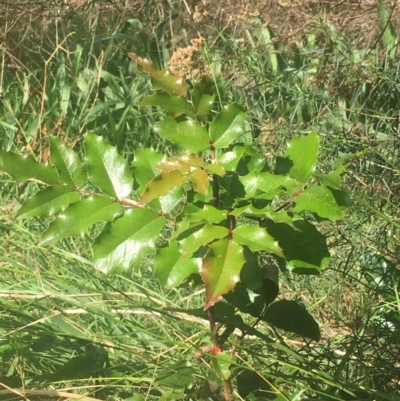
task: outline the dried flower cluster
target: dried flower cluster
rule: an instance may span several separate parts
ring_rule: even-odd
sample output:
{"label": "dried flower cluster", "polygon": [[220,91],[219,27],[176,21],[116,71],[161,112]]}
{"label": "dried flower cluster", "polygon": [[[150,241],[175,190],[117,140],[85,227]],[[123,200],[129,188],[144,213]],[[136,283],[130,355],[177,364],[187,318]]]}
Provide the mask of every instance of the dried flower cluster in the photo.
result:
{"label": "dried flower cluster", "polygon": [[202,78],[204,76],[210,74],[210,70],[209,65],[206,64],[202,56],[203,39],[191,39],[191,45],[183,48],[179,48],[174,52],[169,61],[169,69],[175,74],[186,79],[193,79],[197,80]]}

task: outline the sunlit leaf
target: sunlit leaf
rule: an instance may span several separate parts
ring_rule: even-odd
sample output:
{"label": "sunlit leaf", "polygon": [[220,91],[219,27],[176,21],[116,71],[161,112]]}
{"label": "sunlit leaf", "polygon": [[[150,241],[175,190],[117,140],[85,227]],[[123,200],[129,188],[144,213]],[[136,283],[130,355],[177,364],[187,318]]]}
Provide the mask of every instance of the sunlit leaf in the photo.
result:
{"label": "sunlit leaf", "polygon": [[179,148],[184,151],[197,153],[210,148],[210,140],[206,128],[196,120],[190,119],[179,122],[179,123],[171,117],[167,117],[157,124],[155,125],[154,130],[162,137],[171,141]]}
{"label": "sunlit leaf", "polygon": [[240,272],[245,262],[243,254],[243,248],[232,240],[225,238],[212,243],[206,256],[203,261],[201,273],[202,279],[205,283],[206,291],[205,310],[213,306],[220,296],[232,290],[240,279]]}
{"label": "sunlit leaf", "polygon": [[117,152],[116,148],[108,144],[103,138],[92,133],[88,133],[85,137],[86,153],[86,159],[90,181],[108,195],[120,199],[126,197],[131,193],[133,186],[132,172],[128,165],[127,161]]}
{"label": "sunlit leaf", "polygon": [[192,117],[196,117],[192,106],[183,96],[171,96],[165,93],[157,93],[147,97],[140,103],[143,106],[153,106],[158,107],[171,113],[174,118],[182,114],[185,114]]}
{"label": "sunlit leaf", "polygon": [[327,188],[315,185],[312,185],[305,189],[303,193],[295,199],[296,204],[295,209],[298,213],[305,210],[313,212],[324,218],[331,220],[339,220],[344,218],[344,212],[346,207],[338,205],[332,192]]}
{"label": "sunlit leaf", "polygon": [[195,191],[200,193],[204,195],[205,197],[208,193],[209,185],[209,177],[205,170],[201,169],[196,169],[191,172],[188,176],[189,180],[193,183]]}
{"label": "sunlit leaf", "polygon": [[307,182],[315,170],[319,147],[319,137],[315,132],[311,132],[308,136],[299,138],[292,139],[288,145],[286,154],[293,163],[289,173],[292,178],[303,184]]}
{"label": "sunlit leaf", "polygon": [[281,300],[270,305],[263,317],[264,320],[278,328],[285,330],[316,341],[320,341],[320,330],[318,324],[308,312],[305,307],[295,301]]}
{"label": "sunlit leaf", "polygon": [[50,159],[57,169],[61,180],[65,183],[73,187],[81,188],[86,185],[87,177],[85,169],[77,153],[75,152],[69,147],[64,144],[56,137],[50,137],[51,154]]}
{"label": "sunlit leaf", "polygon": [[248,174],[244,176],[239,177],[240,182],[242,183],[246,192],[246,198],[252,197],[259,191],[264,192],[264,199],[273,199],[277,194],[282,193],[286,190],[290,193],[294,193],[298,187],[298,183],[294,180],[288,176],[276,175],[272,174],[268,172],[261,172],[253,171]]}
{"label": "sunlit leaf", "polygon": [[111,221],[117,216],[121,209],[120,205],[111,199],[102,196],[94,195],[83,200],[72,204],[52,222],[48,229],[46,230],[41,239],[40,245],[48,245],[68,236],[74,236],[83,234],[87,231],[89,227],[98,222],[103,221]]}
{"label": "sunlit leaf", "polygon": [[201,258],[184,258],[178,247],[177,241],[172,241],[167,248],[160,248],[157,252],[154,262],[158,279],[163,286],[169,289],[180,285],[182,281],[192,274],[196,273],[200,273],[201,262]]}
{"label": "sunlit leaf", "polygon": [[39,163],[30,155],[24,156],[20,156],[14,153],[0,150],[0,172],[2,171],[7,173],[13,177],[18,182],[22,182],[31,179],[35,179],[51,185],[56,184],[59,179],[56,169],[53,167]]}
{"label": "sunlit leaf", "polygon": [[223,148],[228,146],[235,140],[244,134],[244,126],[246,115],[245,111],[240,106],[233,102],[232,104],[225,106],[210,125],[210,137],[216,148]]}
{"label": "sunlit leaf", "polygon": [[145,191],[142,194],[140,198],[140,202],[147,203],[156,198],[167,195],[171,189],[184,184],[186,181],[186,177],[182,175],[179,171],[168,171],[160,174],[147,184]]}
{"label": "sunlit leaf", "polygon": [[195,232],[191,235],[181,241],[181,249],[182,255],[186,258],[191,256],[200,246],[204,246],[213,241],[217,239],[224,238],[230,233],[228,228],[216,225],[207,224],[199,230]]}
{"label": "sunlit leaf", "polygon": [[215,97],[215,85],[213,81],[208,77],[203,77],[194,87],[192,93],[192,98],[193,106],[197,115],[206,115],[210,113],[212,109],[214,103]]}
{"label": "sunlit leaf", "polygon": [[149,74],[153,82],[157,88],[162,89],[171,95],[185,96],[187,90],[187,86],[183,78],[173,74],[170,70],[165,69],[161,70],[157,70],[154,66],[152,62],[133,53],[128,53],[128,56],[132,59],[136,61],[138,65],[141,69]]}
{"label": "sunlit leaf", "polygon": [[155,249],[158,236],[166,221],[165,217],[159,215],[151,210],[143,209],[130,209],[124,213],[124,215],[108,226],[96,239],[93,249],[95,268],[107,274],[116,273],[120,273],[132,267],[139,267],[143,258]]}
{"label": "sunlit leaf", "polygon": [[65,210],[69,204],[79,201],[80,195],[78,192],[74,191],[68,186],[57,185],[45,189],[28,199],[22,206],[17,213],[17,217],[30,217],[37,216],[46,217],[51,216]]}
{"label": "sunlit leaf", "polygon": [[270,236],[265,229],[258,226],[241,225],[234,230],[233,235],[233,240],[242,245],[247,246],[250,250],[254,252],[259,251],[265,251],[273,253],[279,256],[284,257],[282,250],[279,245],[277,240]]}
{"label": "sunlit leaf", "polygon": [[145,185],[151,181],[156,175],[154,172],[153,167],[158,164],[162,160],[164,156],[158,153],[151,148],[141,149],[140,148],[135,150],[135,158],[132,164],[134,168],[135,176],[136,181],[140,186]]}

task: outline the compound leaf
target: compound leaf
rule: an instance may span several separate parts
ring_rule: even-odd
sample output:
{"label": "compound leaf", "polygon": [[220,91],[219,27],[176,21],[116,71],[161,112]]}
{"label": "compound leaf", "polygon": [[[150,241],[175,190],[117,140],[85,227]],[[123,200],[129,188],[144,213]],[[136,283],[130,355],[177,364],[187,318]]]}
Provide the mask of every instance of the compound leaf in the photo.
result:
{"label": "compound leaf", "polygon": [[277,240],[270,236],[267,231],[263,228],[256,226],[243,225],[236,228],[233,233],[233,240],[242,245],[247,246],[250,250],[254,252],[261,251],[266,251],[275,254],[279,256],[284,257],[282,250],[279,245]]}
{"label": "compound leaf", "polygon": [[74,203],[54,220],[49,227],[44,233],[40,242],[40,245],[47,245],[58,241],[68,236],[80,235],[86,232],[89,227],[94,224],[101,221],[111,221],[117,216],[120,211],[120,205],[111,199],[97,195],[93,195],[79,202]]}
{"label": "compound leaf", "polygon": [[203,151],[210,148],[210,140],[206,128],[196,120],[190,119],[179,122],[179,123],[171,117],[167,117],[157,124],[154,129],[162,137],[171,141],[180,149],[187,152],[192,152],[194,153]]}
{"label": "compound leaf", "polygon": [[224,238],[212,243],[203,261],[201,272],[202,279],[205,283],[206,295],[205,305],[204,309],[208,309],[209,307],[213,306],[220,296],[234,289],[235,286],[239,280],[241,270],[245,261],[242,247],[230,239]]}
{"label": "compound leaf", "polygon": [[158,279],[163,286],[169,289],[173,288],[181,284],[183,280],[192,274],[196,273],[200,273],[201,263],[201,258],[184,258],[178,247],[177,241],[172,241],[168,247],[159,249],[156,255],[154,262]]}
{"label": "compound leaf", "polygon": [[289,144],[286,154],[293,163],[289,173],[291,177],[297,180],[298,182],[303,184],[307,182],[315,170],[319,146],[319,137],[315,132],[311,132],[308,136],[299,138],[292,139]]}
{"label": "compound leaf", "polygon": [[64,144],[56,137],[51,137],[50,140],[51,154],[50,159],[57,169],[61,180],[68,185],[72,187],[82,188],[86,184],[87,178],[85,169],[77,153],[75,152],[69,147]]}
{"label": "compound leaf", "polygon": [[151,210],[143,209],[130,209],[124,213],[124,215],[108,226],[96,239],[93,249],[95,268],[107,274],[116,273],[120,273],[134,266],[139,266],[143,258],[155,249],[159,233],[165,224],[166,219]]}
{"label": "compound leaf", "polygon": [[168,172],[163,172],[155,177],[154,179],[147,184],[145,191],[141,194],[140,202],[147,203],[156,198],[160,196],[164,196],[168,195],[169,191],[174,188],[183,184],[186,182],[186,177],[182,175],[179,171],[166,171]]}
{"label": "compound leaf", "polygon": [[31,155],[21,156],[11,152],[7,152],[0,150],[0,171],[4,171],[13,177],[18,182],[22,182],[31,179],[35,179],[51,185],[56,184],[59,179],[56,169],[53,167],[39,163]]}
{"label": "compound leaf", "polygon": [[49,187],[28,199],[19,210],[16,217],[31,217],[35,216],[48,217],[58,213],[58,212],[63,211],[67,208],[69,204],[76,202],[80,200],[80,195],[78,192],[74,191],[68,186],[55,185],[55,186]]}
{"label": "compound leaf", "polygon": [[296,204],[295,211],[300,212],[306,210],[316,213],[318,216],[332,220],[339,220],[344,218],[343,212],[346,210],[346,207],[338,205],[332,192],[327,188],[315,185],[312,185],[304,190],[302,194],[296,198]]}
{"label": "compound leaf", "polygon": [[85,138],[86,150],[86,159],[89,175],[91,182],[111,197],[120,199],[128,196],[132,192],[133,182],[132,173],[125,159],[117,152],[116,148],[108,144],[103,138],[92,133],[88,133]]}
{"label": "compound leaf", "polygon": [[210,137],[216,148],[222,148],[227,147],[235,140],[239,137],[244,134],[244,126],[246,115],[245,111],[240,106],[233,102],[232,104],[225,106],[210,125]]}
{"label": "compound leaf", "polygon": [[171,113],[174,118],[182,114],[188,115],[192,117],[196,117],[192,106],[183,96],[170,96],[165,93],[157,93],[147,97],[140,103],[143,106],[153,106],[158,107]]}

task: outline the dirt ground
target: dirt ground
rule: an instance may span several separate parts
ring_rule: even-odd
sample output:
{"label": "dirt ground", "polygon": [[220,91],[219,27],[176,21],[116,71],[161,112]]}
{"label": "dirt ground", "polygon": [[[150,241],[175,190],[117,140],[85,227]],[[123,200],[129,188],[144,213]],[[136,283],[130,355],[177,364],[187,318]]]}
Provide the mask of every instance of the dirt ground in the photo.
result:
{"label": "dirt ground", "polygon": [[[144,25],[159,22],[173,16],[173,23],[189,32],[189,37],[196,37],[199,33],[203,36],[210,36],[217,29],[236,30],[241,23],[250,23],[252,17],[258,17],[276,33],[278,39],[288,41],[297,40],[313,28],[334,25],[336,29],[353,38],[356,46],[373,46],[379,39],[383,29],[390,20],[397,33],[400,29],[400,0],[228,0],[62,0],[0,0],[0,46],[10,50],[21,45],[29,37],[43,34],[47,27],[51,26],[54,19],[65,22],[74,14],[82,10],[98,12],[100,19],[109,19],[111,15],[130,18],[141,18]],[[384,3],[387,11],[386,17],[378,13],[380,2]]]}

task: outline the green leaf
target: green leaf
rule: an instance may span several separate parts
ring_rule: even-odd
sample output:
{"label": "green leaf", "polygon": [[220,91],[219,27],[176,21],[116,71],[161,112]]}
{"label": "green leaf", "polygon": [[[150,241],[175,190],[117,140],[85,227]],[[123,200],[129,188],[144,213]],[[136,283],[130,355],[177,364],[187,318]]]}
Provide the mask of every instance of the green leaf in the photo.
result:
{"label": "green leaf", "polygon": [[182,114],[185,114],[189,116],[194,118],[196,115],[193,110],[192,106],[184,97],[180,96],[170,96],[165,93],[157,93],[147,97],[139,104],[145,106],[153,106],[158,107],[171,113],[174,118]]}
{"label": "green leaf", "polygon": [[234,362],[232,358],[231,358],[229,354],[221,352],[220,354],[210,356],[214,371],[218,377],[222,380],[228,380],[231,374],[230,367]]}
{"label": "green leaf", "polygon": [[244,146],[240,145],[236,145],[230,150],[226,152],[219,155],[218,154],[218,159],[223,165],[226,171],[236,171],[239,162],[243,156],[245,150]]}
{"label": "green leaf", "polygon": [[186,177],[182,175],[179,171],[169,171],[167,172],[163,172],[157,176],[151,181],[147,185],[145,190],[142,194],[140,198],[140,203],[148,203],[152,200],[160,196],[164,196],[168,195],[169,191],[174,188],[183,185],[186,181]]}
{"label": "green leaf", "polygon": [[194,223],[198,225],[205,224],[205,223],[216,224],[227,218],[227,211],[216,208],[210,205],[204,205],[203,209],[197,208],[195,212],[189,213],[185,215],[184,219],[177,224],[177,228],[172,237],[176,238],[187,230],[191,228]]}
{"label": "green leaf", "polygon": [[229,229],[225,227],[214,225],[207,224],[199,230],[195,232],[191,235],[181,241],[181,251],[184,258],[188,258],[189,257],[202,246],[206,245],[214,240],[226,237],[229,233]]}
{"label": "green leaf", "polygon": [[222,148],[227,147],[235,140],[244,134],[244,125],[246,117],[246,113],[240,106],[233,102],[232,104],[225,106],[210,125],[209,132],[210,130],[210,138],[214,143],[214,148]]}
{"label": "green leaf", "polygon": [[248,174],[244,176],[239,177],[240,182],[242,183],[246,192],[246,197],[249,198],[254,196],[258,191],[264,191],[263,198],[266,199],[273,199],[277,195],[282,192],[286,189],[290,194],[294,193],[298,187],[298,183],[288,176],[276,175],[272,174],[268,172],[261,172],[253,171]]}
{"label": "green leaf", "polygon": [[72,187],[81,188],[85,186],[87,179],[86,171],[77,153],[76,153],[69,147],[64,144],[56,137],[50,137],[51,156],[50,157],[51,162],[56,166],[61,180],[68,185]]}
{"label": "green leaf", "polygon": [[68,207],[65,212],[56,218],[45,232],[41,238],[40,245],[47,245],[58,241],[68,236],[81,235],[86,232],[89,227],[94,224],[101,221],[111,221],[117,216],[121,209],[120,205],[113,200],[102,196],[95,195],[87,198],[79,202],[74,203]]}
{"label": "green leaf", "polygon": [[260,223],[261,227],[266,227],[270,235],[274,238],[278,240],[280,246],[284,253],[286,260],[278,258],[281,269],[287,269],[296,273],[309,274],[317,274],[328,265],[330,255],[326,243],[326,237],[317,230],[314,225],[304,220],[298,220],[293,222],[293,227],[282,223],[275,223],[270,220],[265,220]]}
{"label": "green leaf", "polygon": [[295,301],[281,300],[272,304],[267,310],[262,320],[264,320],[280,329],[282,329],[316,341],[320,341],[320,330],[318,324],[308,312],[305,307]]}
{"label": "green leaf", "polygon": [[240,278],[240,272],[245,261],[243,253],[243,248],[228,238],[224,238],[211,244],[207,253],[203,261],[201,275],[206,287],[206,297],[204,310],[210,307],[213,306],[220,296],[234,289]]}
{"label": "green leaf", "polygon": [[160,136],[171,141],[180,149],[184,151],[196,153],[206,150],[210,148],[210,140],[206,128],[196,120],[190,119],[179,122],[179,123],[171,117],[167,117],[156,125],[154,129]]}
{"label": "green leaf", "polygon": [[319,137],[315,132],[311,132],[307,137],[295,138],[290,141],[286,154],[290,158],[293,163],[289,173],[292,178],[303,184],[307,182],[315,170],[319,147]]}
{"label": "green leaf", "polygon": [[194,87],[192,93],[192,99],[193,105],[195,112],[198,116],[205,115],[209,114],[212,110],[215,98],[215,84],[210,78],[206,76],[201,79]]}
{"label": "green leaf", "polygon": [[185,192],[184,188],[182,186],[178,187],[172,188],[166,196],[160,196],[158,199],[159,202],[163,213],[169,213],[173,212],[174,215],[178,214],[180,210],[180,209],[176,207],[182,202],[185,196]]}
{"label": "green leaf", "polygon": [[158,236],[166,221],[165,217],[160,216],[156,213],[150,210],[144,209],[130,209],[124,213],[124,215],[108,226],[97,238],[93,247],[94,261],[95,268],[107,274],[120,273],[127,270],[132,267],[138,267],[145,256],[154,250],[158,239]]}
{"label": "green leaf", "polygon": [[153,82],[157,87],[157,88],[162,89],[171,95],[175,95],[182,96],[186,95],[187,89],[187,85],[182,78],[173,74],[169,70],[165,69],[161,70],[157,70],[151,62],[146,59],[139,56],[134,53],[128,53],[128,56],[137,62],[138,66],[140,66],[143,71],[147,72],[150,76]]}
{"label": "green leaf", "polygon": [[266,251],[275,254],[279,256],[284,257],[282,250],[277,242],[274,238],[270,236],[264,228],[257,226],[242,225],[236,228],[233,232],[233,240],[239,244],[247,246],[250,250],[254,252],[261,251]]}
{"label": "green leaf", "polygon": [[156,175],[154,172],[153,167],[159,163],[163,159],[164,155],[158,153],[154,150],[150,148],[144,149],[135,149],[135,158],[133,162],[135,179],[137,183],[141,186],[145,185],[151,181]]}
{"label": "green leaf", "polygon": [[16,217],[31,217],[35,216],[48,217],[58,213],[58,212],[63,211],[67,208],[69,204],[76,202],[80,200],[80,194],[67,186],[56,185],[45,189],[28,199],[19,210]]}
{"label": "green leaf", "polygon": [[306,211],[310,211],[315,213],[319,216],[331,220],[339,220],[345,218],[343,213],[346,209],[346,207],[338,205],[332,192],[327,188],[316,185],[312,185],[305,190],[302,194],[295,199],[296,204],[295,209],[297,212]]}
{"label": "green leaf", "polygon": [[164,367],[158,374],[155,381],[158,385],[163,386],[170,388],[181,388],[186,387],[193,383],[193,370],[192,366],[190,362],[185,360],[186,361],[180,361],[172,365]]}
{"label": "green leaf", "polygon": [[0,170],[9,174],[18,182],[22,182],[31,179],[35,179],[51,185],[56,184],[59,179],[56,169],[48,165],[45,165],[38,162],[30,155],[24,156],[20,156],[14,153],[0,150]]}
{"label": "green leaf", "polygon": [[209,186],[209,177],[205,170],[201,169],[194,169],[188,176],[189,180],[193,183],[195,191],[205,196],[208,194]]}
{"label": "green leaf", "polygon": [[200,273],[201,263],[201,258],[184,258],[179,250],[178,245],[176,241],[172,241],[167,248],[160,248],[157,252],[154,262],[158,279],[160,280],[161,285],[169,289],[173,288],[181,284],[183,280],[192,274],[196,273]]}
{"label": "green leaf", "polygon": [[89,175],[91,182],[107,194],[112,197],[120,199],[127,197],[132,192],[133,182],[132,173],[125,159],[117,152],[116,148],[108,144],[103,138],[92,133],[88,133],[85,137],[86,153],[86,159]]}

